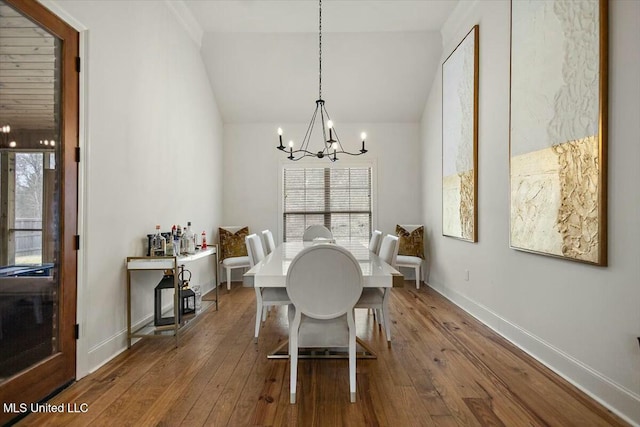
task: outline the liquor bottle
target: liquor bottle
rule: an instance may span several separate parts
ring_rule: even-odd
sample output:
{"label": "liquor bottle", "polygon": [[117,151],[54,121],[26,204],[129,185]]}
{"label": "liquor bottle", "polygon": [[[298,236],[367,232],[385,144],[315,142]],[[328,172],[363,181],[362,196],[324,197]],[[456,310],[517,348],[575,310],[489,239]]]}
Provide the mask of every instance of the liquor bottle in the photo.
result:
{"label": "liquor bottle", "polygon": [[191,222],[188,222],[187,225],[186,230],[183,234],[183,243],[185,252],[190,255],[195,253],[195,235],[191,229]]}
{"label": "liquor bottle", "polygon": [[166,256],[176,256],[178,255],[175,251],[174,241],[171,235],[167,235],[169,236],[166,239],[166,253],[165,251]]}
{"label": "liquor bottle", "polygon": [[160,225],[156,225],[156,232],[152,239],[152,245],[151,256],[164,256],[166,252],[166,239],[162,235],[160,231]]}
{"label": "liquor bottle", "polygon": [[205,249],[207,248],[206,233],[204,230],[201,235],[201,249]]}
{"label": "liquor bottle", "polygon": [[173,240],[173,243],[175,256],[177,256],[181,255],[181,240],[176,234]]}

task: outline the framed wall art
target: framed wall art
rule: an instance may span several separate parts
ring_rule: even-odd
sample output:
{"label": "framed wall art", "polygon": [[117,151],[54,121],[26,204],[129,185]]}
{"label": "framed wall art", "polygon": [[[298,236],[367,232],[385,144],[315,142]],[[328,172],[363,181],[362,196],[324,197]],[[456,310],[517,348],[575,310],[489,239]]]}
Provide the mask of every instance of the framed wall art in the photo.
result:
{"label": "framed wall art", "polygon": [[477,242],[477,175],[478,110],[479,38],[479,26],[475,25],[449,56],[442,65],[442,173],[443,235],[473,242]]}
{"label": "framed wall art", "polygon": [[607,265],[607,84],[608,4],[606,0],[542,1],[533,0],[511,1],[510,143],[510,242],[511,248],[598,265]]}

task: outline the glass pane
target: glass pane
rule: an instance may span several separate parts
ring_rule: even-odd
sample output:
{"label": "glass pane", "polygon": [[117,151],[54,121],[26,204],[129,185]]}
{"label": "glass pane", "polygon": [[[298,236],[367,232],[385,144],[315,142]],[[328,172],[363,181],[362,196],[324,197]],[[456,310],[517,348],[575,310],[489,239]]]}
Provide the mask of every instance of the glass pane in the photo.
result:
{"label": "glass pane", "polygon": [[350,240],[350,225],[349,214],[331,214],[331,229],[333,236],[336,240]]}
{"label": "glass pane", "polygon": [[7,132],[0,133],[0,306],[0,382],[39,362],[58,351],[58,297],[59,293],[58,273],[59,247],[60,175],[59,166],[55,161],[60,152],[60,40],[0,0],[0,9],[2,17],[10,17],[0,27],[0,48],[25,51],[15,55],[0,55],[0,80],[3,90],[12,94],[11,98],[3,101],[0,110],[0,126],[9,127]]}
{"label": "glass pane", "polygon": [[371,227],[370,222],[371,217],[370,214],[351,214],[351,240],[360,241],[366,243],[370,236],[370,231]]}
{"label": "glass pane", "polygon": [[350,169],[350,184],[352,188],[356,187],[363,188],[370,188],[370,169]]}
{"label": "glass pane", "polygon": [[325,210],[324,193],[324,189],[308,189],[306,193],[305,204],[305,210],[308,212],[322,212]]}
{"label": "glass pane", "polygon": [[308,214],[285,214],[284,235],[284,241],[301,241],[304,231],[308,226],[317,224],[324,225],[324,215],[318,214],[306,215]]}
{"label": "glass pane", "polygon": [[305,184],[307,188],[311,187],[320,188],[324,188],[324,169],[320,168],[315,168],[311,169],[305,169],[306,175]]}
{"label": "glass pane", "polygon": [[15,264],[20,265],[24,264],[29,265],[37,265],[42,263],[42,231],[15,231],[14,235],[15,237]]}
{"label": "glass pane", "polygon": [[368,189],[351,189],[350,196],[350,207],[351,211],[370,211],[371,205]]}

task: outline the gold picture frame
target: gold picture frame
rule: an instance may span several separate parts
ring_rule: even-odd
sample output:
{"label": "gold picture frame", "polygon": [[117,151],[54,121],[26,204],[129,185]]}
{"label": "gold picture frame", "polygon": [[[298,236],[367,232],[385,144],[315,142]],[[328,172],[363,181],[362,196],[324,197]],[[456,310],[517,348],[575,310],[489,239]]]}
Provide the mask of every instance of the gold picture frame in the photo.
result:
{"label": "gold picture frame", "polygon": [[538,1],[511,1],[510,104],[510,246],[514,249],[602,266],[607,265],[607,202],[608,0]]}
{"label": "gold picture frame", "polygon": [[478,192],[478,93],[479,71],[479,26],[475,25],[442,64],[442,235],[470,242],[477,242],[478,222],[477,196]]}

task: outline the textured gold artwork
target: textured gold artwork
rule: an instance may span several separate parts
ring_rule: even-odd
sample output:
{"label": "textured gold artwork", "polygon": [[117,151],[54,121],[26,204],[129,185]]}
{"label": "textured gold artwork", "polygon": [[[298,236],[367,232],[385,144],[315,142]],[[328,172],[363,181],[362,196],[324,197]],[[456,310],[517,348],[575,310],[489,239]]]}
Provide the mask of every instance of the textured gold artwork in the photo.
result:
{"label": "textured gold artwork", "polygon": [[553,147],[559,161],[560,187],[561,200],[557,220],[557,226],[563,240],[562,254],[569,257],[594,262],[598,261],[598,245],[599,241],[598,224],[598,178],[599,174],[598,159],[598,147],[596,137],[592,136],[584,139],[570,142]]}
{"label": "textured gold artwork", "polygon": [[558,145],[547,149],[512,157],[511,162],[512,175],[511,180],[511,245],[524,249],[568,257],[589,262],[598,262],[598,146],[595,137],[591,137]]}
{"label": "textured gold artwork", "polygon": [[473,235],[474,222],[474,172],[472,170],[459,174],[460,180],[460,218],[462,238],[467,239],[472,239]]}
{"label": "textured gold artwork", "polygon": [[511,2],[510,181],[510,241],[513,248],[599,265],[607,264],[606,134],[607,8],[607,0],[538,1],[534,0],[520,0]]}

